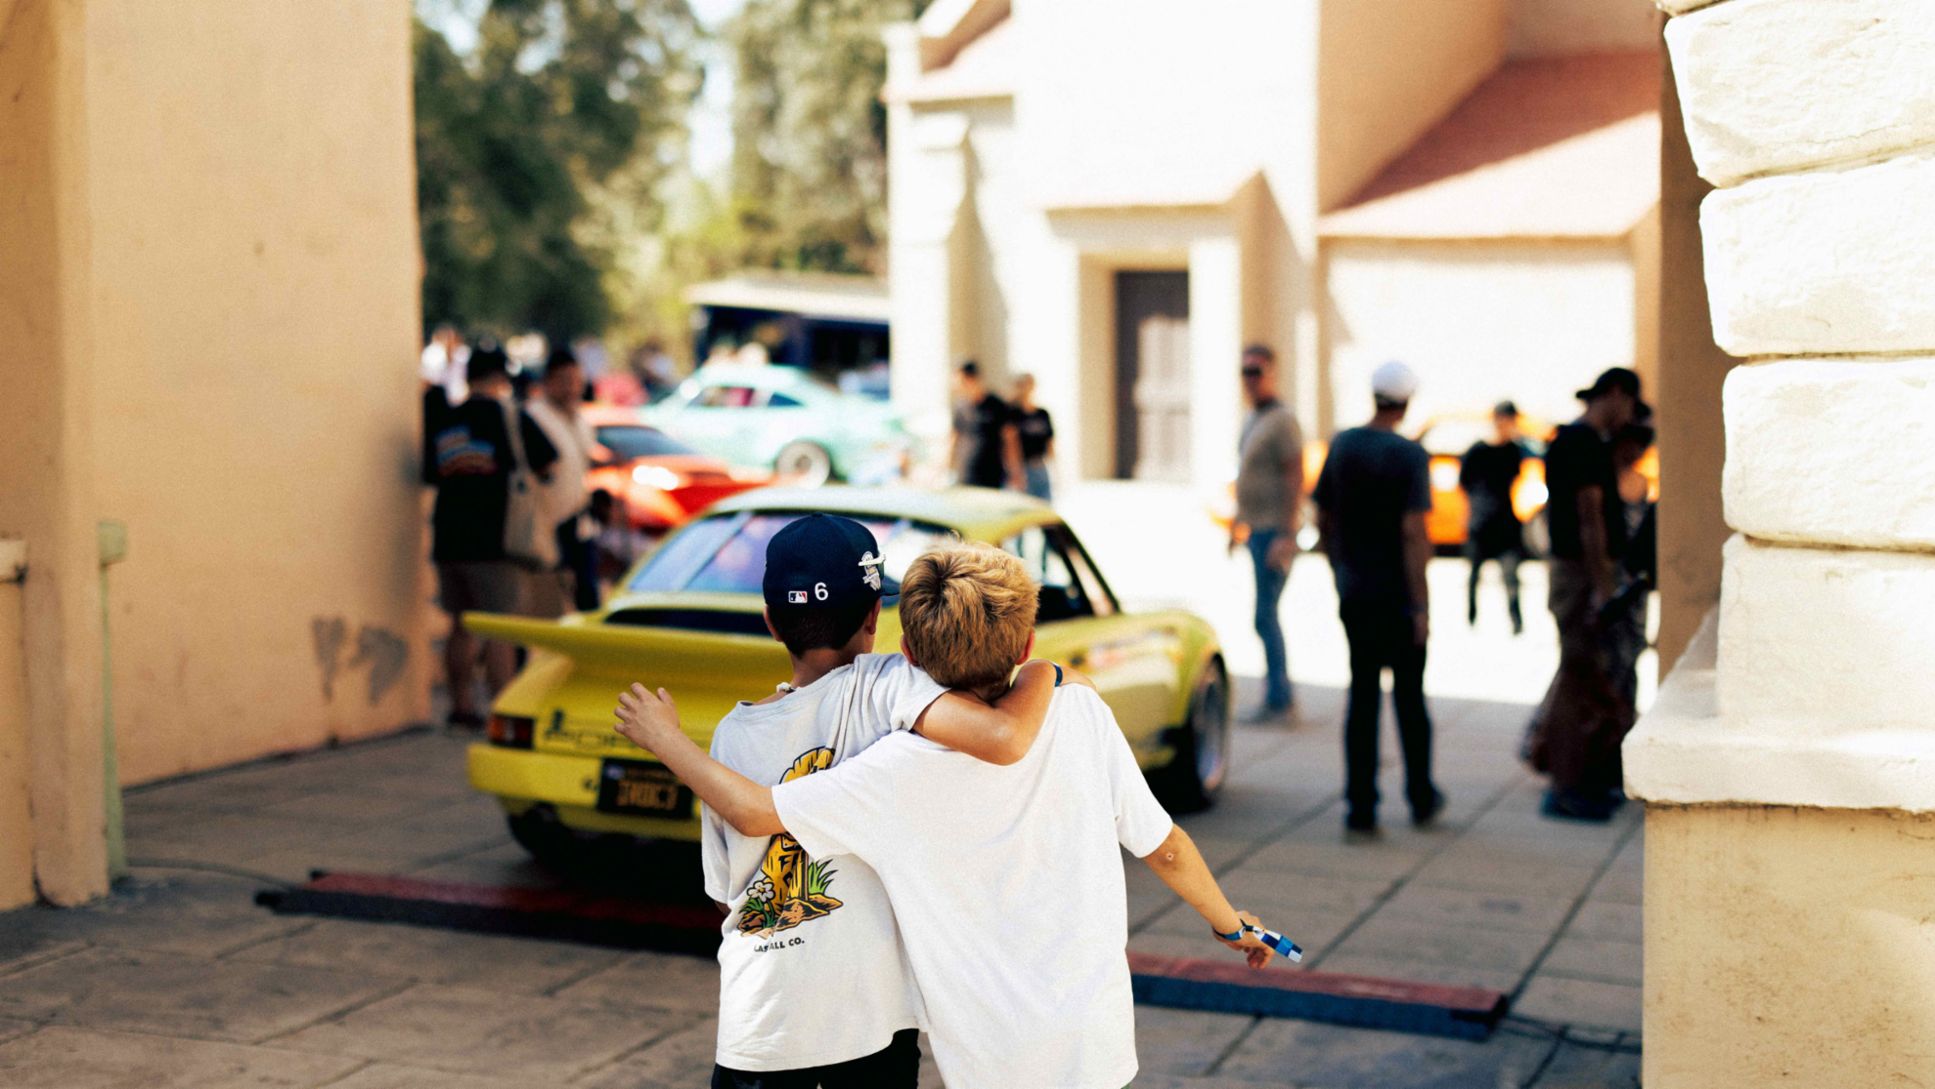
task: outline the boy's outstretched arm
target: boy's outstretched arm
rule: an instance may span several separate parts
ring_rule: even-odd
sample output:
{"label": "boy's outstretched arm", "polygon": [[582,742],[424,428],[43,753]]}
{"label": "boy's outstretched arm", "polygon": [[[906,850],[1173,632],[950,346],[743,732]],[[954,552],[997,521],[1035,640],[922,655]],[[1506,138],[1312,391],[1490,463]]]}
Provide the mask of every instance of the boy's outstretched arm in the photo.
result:
{"label": "boy's outstretched arm", "polygon": [[[950,691],[931,703],[914,724],[914,732],[941,745],[992,764],[1011,765],[1027,754],[1043,725],[1056,688],[1056,666],[1051,662],[1038,659],[1023,663],[1009,691],[992,705],[959,691]],[[1065,670],[1064,683],[1087,683],[1085,678]]]}
{"label": "boy's outstretched arm", "polygon": [[679,726],[678,713],[669,693],[661,687],[655,695],[638,683],[620,695],[616,731],[656,756],[712,810],[743,835],[754,837],[775,835],[785,831],[773,804],[771,789],[753,781],[713,759],[687,736]]}
{"label": "boy's outstretched arm", "polygon": [[1223,893],[1192,840],[1180,826],[1176,824],[1162,843],[1143,860],[1160,879],[1207,921],[1219,941],[1245,954],[1250,967],[1260,969],[1269,964],[1273,951],[1253,935],[1244,932],[1239,941],[1227,941],[1220,935],[1239,932],[1244,924],[1259,924],[1256,916],[1235,910]]}

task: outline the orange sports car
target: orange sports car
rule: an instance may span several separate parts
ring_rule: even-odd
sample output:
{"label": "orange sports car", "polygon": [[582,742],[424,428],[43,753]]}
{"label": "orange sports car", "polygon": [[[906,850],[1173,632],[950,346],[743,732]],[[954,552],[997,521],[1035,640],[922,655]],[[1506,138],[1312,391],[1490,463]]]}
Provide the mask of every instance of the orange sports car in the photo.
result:
{"label": "orange sports car", "polygon": [[736,469],[720,459],[705,455],[642,422],[635,407],[591,404],[582,409],[596,436],[587,487],[605,490],[621,501],[634,527],[653,536],[680,526],[717,500],[772,483],[771,471]]}

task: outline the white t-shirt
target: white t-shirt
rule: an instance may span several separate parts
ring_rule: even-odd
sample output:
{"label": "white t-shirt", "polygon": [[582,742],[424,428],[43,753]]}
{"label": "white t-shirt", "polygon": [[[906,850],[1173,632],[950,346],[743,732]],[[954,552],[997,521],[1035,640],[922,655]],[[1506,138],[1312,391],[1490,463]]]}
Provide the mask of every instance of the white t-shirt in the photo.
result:
{"label": "white t-shirt", "polygon": [[[920,1001],[885,892],[873,870],[859,859],[802,851],[792,836],[746,838],[708,809],[703,814],[702,862],[707,893],[732,909],[722,927],[718,1064],[739,1071],[777,1071],[826,1065],[868,1056],[888,1046],[895,1031],[922,1025]],[[853,756],[893,730],[907,730],[945,690],[899,655],[868,654],[769,704],[739,703],[719,724],[710,747],[713,757],[758,783],[773,784],[813,774]]]}
{"label": "white t-shirt", "polygon": [[1173,821],[1151,794],[1109,709],[1090,688],[1058,689],[1039,738],[1024,759],[1006,768],[980,762],[909,733],[890,736],[836,769],[776,787],[774,803],[785,826],[811,854],[852,854],[869,862],[886,885],[926,1007],[935,1058],[949,1089],[1120,1089],[1136,1076],[1133,1003],[1127,957],[1126,891],[1120,847],[1141,858],[1159,848]]}

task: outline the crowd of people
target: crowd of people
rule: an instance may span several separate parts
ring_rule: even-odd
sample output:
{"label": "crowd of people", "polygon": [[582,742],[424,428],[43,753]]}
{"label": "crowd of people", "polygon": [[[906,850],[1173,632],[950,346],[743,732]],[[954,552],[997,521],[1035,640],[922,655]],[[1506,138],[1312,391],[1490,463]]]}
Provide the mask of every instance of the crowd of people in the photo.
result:
{"label": "crowd of people", "polygon": [[452,331],[440,328],[426,351],[422,400],[422,480],[436,491],[431,524],[439,603],[452,622],[444,650],[452,726],[480,728],[488,702],[509,682],[517,664],[516,648],[495,640],[479,640],[464,627],[462,616],[472,610],[547,618],[597,608],[615,556],[637,553],[623,503],[604,491],[592,492],[586,482],[597,442],[580,407],[593,388],[575,351],[564,344],[552,347],[541,368],[524,368],[514,382],[509,355],[493,342],[470,346]]}
{"label": "crowd of people", "polygon": [[989,388],[976,360],[961,362],[956,371],[956,399],[952,424],[949,464],[959,484],[1018,491],[1048,502],[1052,497],[1050,466],[1054,445],[1054,430],[1051,415],[1035,403],[1035,379],[1026,373],[1015,378],[1010,399],[1003,399]]}
{"label": "crowd of people", "polygon": [[[1636,719],[1638,657],[1645,650],[1648,594],[1656,578],[1651,485],[1638,468],[1654,437],[1637,373],[1613,367],[1577,395],[1585,407],[1579,419],[1558,428],[1543,452],[1549,537],[1549,606],[1559,631],[1561,664],[1528,728],[1520,756],[1551,780],[1542,811],[1552,818],[1605,822],[1624,801],[1619,746]],[[1384,675],[1388,670],[1404,771],[1404,794],[1414,824],[1429,824],[1446,802],[1431,776],[1432,728],[1422,685],[1431,627],[1426,567],[1434,551],[1425,520],[1433,508],[1429,453],[1398,431],[1419,383],[1414,371],[1394,361],[1372,373],[1372,418],[1333,437],[1310,496],[1335,585],[1349,652],[1350,681],[1344,722],[1346,830],[1363,835],[1377,830],[1377,772]],[[1264,700],[1250,721],[1287,719],[1294,705],[1279,605],[1297,549],[1303,509],[1303,441],[1295,416],[1279,396],[1274,352],[1258,343],[1243,352],[1240,377],[1250,411],[1238,435],[1237,507],[1229,547],[1247,542],[1255,577],[1255,624],[1266,665]],[[1466,614],[1476,624],[1481,567],[1496,560],[1503,572],[1513,633],[1523,633],[1517,569],[1529,552],[1514,495],[1532,453],[1520,433],[1518,408],[1507,400],[1493,410],[1494,437],[1474,444],[1461,458],[1459,480],[1468,500]]]}

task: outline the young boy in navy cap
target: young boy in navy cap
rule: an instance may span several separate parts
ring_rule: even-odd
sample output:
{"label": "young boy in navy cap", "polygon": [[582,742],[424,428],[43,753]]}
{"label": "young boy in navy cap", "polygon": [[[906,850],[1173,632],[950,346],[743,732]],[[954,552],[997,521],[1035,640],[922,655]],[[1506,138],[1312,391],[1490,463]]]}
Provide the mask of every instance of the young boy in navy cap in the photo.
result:
{"label": "young boy in navy cap", "polygon": [[[885,891],[873,870],[854,856],[808,857],[791,835],[741,836],[708,807],[703,814],[702,858],[706,891],[728,911],[720,950],[721,986],[715,1089],[914,1088],[920,1056],[916,1033],[925,1016]],[[1047,713],[1058,670],[1046,661],[1024,665],[1011,693],[993,705],[947,690],[897,654],[872,654],[882,600],[899,590],[882,572],[881,546],[864,526],[849,519],[814,513],[785,527],[769,541],[763,587],[768,627],[792,656],[793,678],[764,700],[738,703],[713,733],[712,757],[756,782],[774,785],[825,770],[895,730],[908,730],[990,762],[1013,763],[1026,754]]]}

